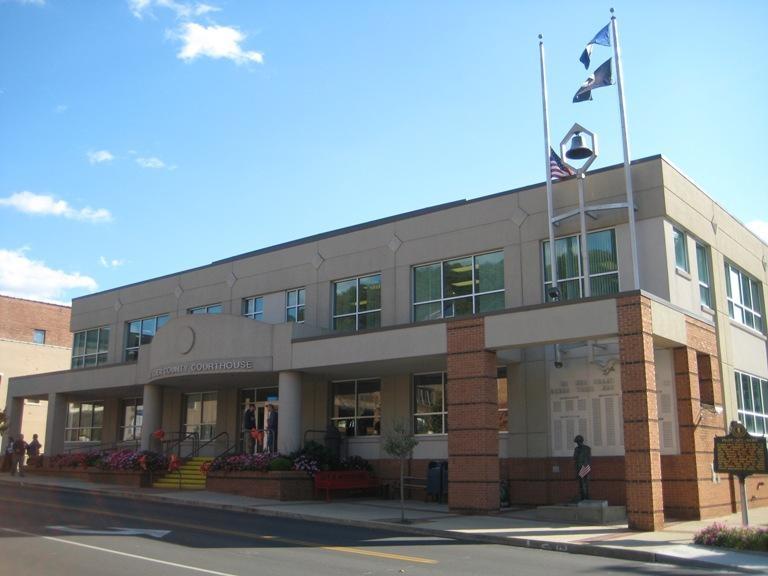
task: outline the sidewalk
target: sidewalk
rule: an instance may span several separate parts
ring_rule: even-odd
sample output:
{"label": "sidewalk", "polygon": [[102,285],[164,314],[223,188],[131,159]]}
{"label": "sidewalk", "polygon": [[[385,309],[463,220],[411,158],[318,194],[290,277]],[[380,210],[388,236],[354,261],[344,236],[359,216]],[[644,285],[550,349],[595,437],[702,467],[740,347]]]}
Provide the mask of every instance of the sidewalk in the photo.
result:
{"label": "sidewalk", "polygon": [[[400,524],[400,503],[396,500],[362,499],[342,499],[328,503],[321,501],[281,502],[206,491],[181,491],[101,485],[73,479],[28,475],[22,478],[1,474],[0,481],[5,483],[83,491],[127,498],[171,502],[199,507],[240,511],[267,515],[395,530],[475,541],[647,562],[657,562],[715,569],[725,567],[753,573],[768,574],[768,554],[731,551],[691,544],[695,532],[716,521],[738,526],[742,523],[740,514],[701,521],[668,523],[662,532],[636,532],[628,530],[627,524],[599,525],[569,525],[535,520],[535,510],[512,509],[494,516],[467,516],[450,513],[446,504],[406,501],[406,524]],[[768,508],[750,510],[750,525],[755,526],[768,526]]]}

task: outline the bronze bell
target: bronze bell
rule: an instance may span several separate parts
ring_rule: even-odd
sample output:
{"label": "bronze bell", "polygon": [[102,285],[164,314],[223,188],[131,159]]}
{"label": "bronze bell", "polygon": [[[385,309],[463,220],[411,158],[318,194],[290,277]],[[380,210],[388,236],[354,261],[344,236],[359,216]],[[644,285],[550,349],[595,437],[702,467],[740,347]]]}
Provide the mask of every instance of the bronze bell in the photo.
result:
{"label": "bronze bell", "polygon": [[565,156],[569,159],[580,160],[588,158],[592,156],[593,152],[589,147],[585,145],[584,140],[580,133],[576,133],[572,138],[570,149],[566,152]]}

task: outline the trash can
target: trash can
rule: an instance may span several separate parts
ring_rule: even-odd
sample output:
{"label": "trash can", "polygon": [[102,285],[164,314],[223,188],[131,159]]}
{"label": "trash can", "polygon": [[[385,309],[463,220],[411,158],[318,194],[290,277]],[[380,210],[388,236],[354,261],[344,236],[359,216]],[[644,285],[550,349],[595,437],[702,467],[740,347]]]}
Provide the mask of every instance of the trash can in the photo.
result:
{"label": "trash can", "polygon": [[428,463],[427,476],[427,484],[426,491],[428,496],[434,498],[437,502],[442,502],[445,494],[447,494],[447,461],[432,461]]}

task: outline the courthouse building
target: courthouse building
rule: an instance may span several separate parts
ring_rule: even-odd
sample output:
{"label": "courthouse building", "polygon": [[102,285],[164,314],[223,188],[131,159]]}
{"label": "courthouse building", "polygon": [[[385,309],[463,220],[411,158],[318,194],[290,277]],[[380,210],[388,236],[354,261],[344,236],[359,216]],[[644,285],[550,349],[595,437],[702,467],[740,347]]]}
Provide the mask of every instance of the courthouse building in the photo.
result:
{"label": "courthouse building", "polygon": [[[70,307],[0,295],[0,411],[5,407],[9,379],[17,376],[66,369],[70,364],[71,358]],[[27,441],[31,441],[33,434],[38,433],[40,442],[44,444],[46,423],[47,399],[35,398],[30,397],[23,402],[23,432]]]}
{"label": "courthouse building", "polygon": [[[466,201],[457,201],[309,237],[217,261],[208,265],[73,300],[71,370],[12,379],[9,395],[15,426],[24,400],[48,400],[46,453],[137,439],[144,448],[156,446],[153,431],[195,434],[203,451],[214,456],[241,439],[242,413],[250,401],[257,404],[260,427],[266,402],[279,406],[279,452],[290,453],[308,439],[321,440],[329,423],[342,432],[344,453],[368,458],[382,478],[395,476],[396,464],[383,450],[382,436],[397,421],[405,421],[420,440],[409,463],[411,475],[424,475],[428,461],[448,460],[449,508],[476,514],[498,510],[502,482],[513,503],[534,505],[567,501],[578,493],[573,461],[574,435],[581,434],[592,449],[591,497],[626,506],[631,527],[657,530],[667,518],[702,518],[730,512],[738,505],[732,478],[713,472],[713,436],[725,434],[729,420],[741,420],[753,434],[768,434],[768,368],[764,304],[768,247],[662,156],[633,162],[640,291],[635,289],[627,211],[621,207],[588,214],[589,278],[582,274],[578,217],[562,219],[555,233],[560,301],[546,301],[550,282],[547,202],[543,183]],[[586,181],[587,202],[607,205],[625,202],[624,167],[614,166],[590,172]],[[570,178],[554,183],[555,213],[565,214],[578,206],[576,180]],[[754,506],[768,503],[766,480],[754,477],[748,488]],[[592,295],[583,297],[586,282]]]}

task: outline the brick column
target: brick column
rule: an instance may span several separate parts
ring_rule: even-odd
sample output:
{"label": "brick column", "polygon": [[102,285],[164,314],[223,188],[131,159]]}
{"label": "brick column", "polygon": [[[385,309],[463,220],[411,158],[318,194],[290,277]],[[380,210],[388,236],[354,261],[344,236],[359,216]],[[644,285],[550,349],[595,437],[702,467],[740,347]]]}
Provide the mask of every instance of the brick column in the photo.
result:
{"label": "brick column", "polygon": [[649,299],[639,294],[617,299],[621,372],[622,398],[624,425],[625,472],[628,523],[631,529],[650,531],[662,529],[664,524],[662,482],[655,374],[655,368],[652,326],[651,304]]}
{"label": "brick column", "polygon": [[468,513],[485,513],[498,511],[499,505],[498,403],[496,353],[485,350],[483,317],[447,322],[447,390],[449,477],[449,504],[452,511]]}

